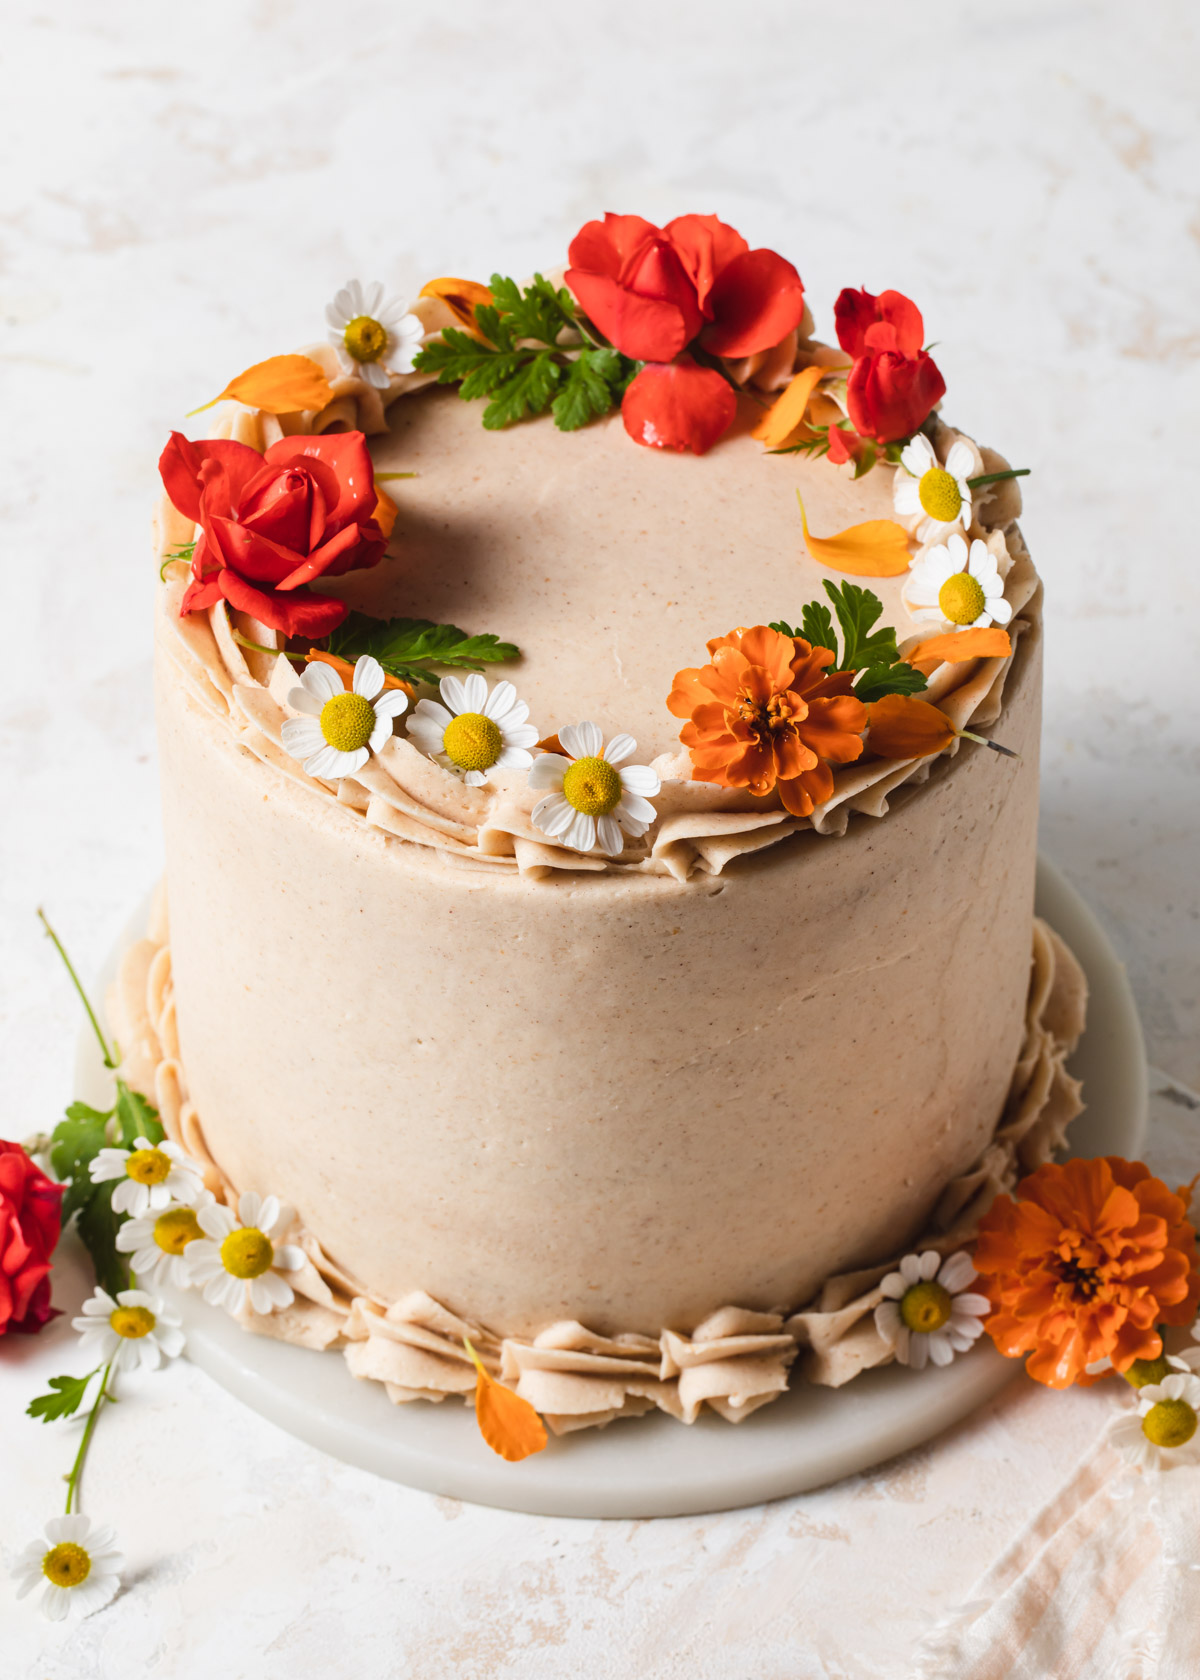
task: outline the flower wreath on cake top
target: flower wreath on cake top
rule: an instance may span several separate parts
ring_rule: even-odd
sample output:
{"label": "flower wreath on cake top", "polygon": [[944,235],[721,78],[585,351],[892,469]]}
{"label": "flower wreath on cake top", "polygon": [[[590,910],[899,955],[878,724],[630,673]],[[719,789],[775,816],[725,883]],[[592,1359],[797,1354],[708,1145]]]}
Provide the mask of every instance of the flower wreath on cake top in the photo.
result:
{"label": "flower wreath on cake top", "polygon": [[[173,432],[159,463],[166,492],[158,534],[169,651],[191,694],[231,721],[241,746],[392,836],[433,848],[456,867],[514,870],[537,880],[564,870],[706,876],[802,827],[841,834],[852,811],[883,816],[892,788],[927,778],[932,762],[967,739],[1004,751],[978,732],[995,724],[1018,639],[1037,621],[1040,585],[1016,527],[1018,471],[942,424],[935,409],[945,390],[915,304],[896,292],[842,291],[834,308],[838,348],[819,342],[796,268],[711,216],[682,216],[660,229],[638,217],[606,215],[573,239],[562,283],[434,279],[411,307],[351,281],[326,309],[330,343],[247,368],[214,400],[237,404],[217,436],[195,441]],[[894,473],[894,516],[818,537],[796,509],[810,555],[837,575],[795,623],[697,627],[708,661],[663,677],[663,703],[680,722],[681,750],[639,764],[636,740],[583,719],[532,719],[515,683],[481,674],[520,655],[499,636],[413,618],[378,620],[352,610],[325,586],[379,563],[397,527],[397,504],[373,464],[366,436],[386,431],[385,404],[435,381],[487,402],[481,419],[492,430],[547,412],[561,430],[575,430],[617,408],[634,445],[703,454],[720,441],[745,393],[762,409],[754,434],[771,452],[827,456],[833,471]],[[849,578],[900,577],[913,632],[900,643],[870,588]]]}

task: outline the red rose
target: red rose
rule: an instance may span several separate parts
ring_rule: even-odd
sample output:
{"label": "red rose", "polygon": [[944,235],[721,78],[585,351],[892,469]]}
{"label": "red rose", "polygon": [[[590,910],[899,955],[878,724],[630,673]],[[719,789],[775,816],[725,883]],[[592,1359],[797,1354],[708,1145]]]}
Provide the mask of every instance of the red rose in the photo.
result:
{"label": "red rose", "polygon": [[50,1304],[50,1258],[60,1235],[63,1186],[50,1180],[18,1144],[0,1140],[0,1336],[9,1331],[34,1333],[58,1313]]}
{"label": "red rose", "polygon": [[900,293],[888,290],[876,297],[864,290],[844,289],[835,304],[835,321],[840,346],[855,359],[847,383],[847,405],[849,416],[858,433],[882,443],[908,437],[918,430],[946,390],[939,368],[922,348],[924,332],[922,317],[915,305]]}
{"label": "red rose", "polygon": [[704,453],[729,426],[737,409],[733,391],[715,370],[699,367],[692,358],[675,361],[693,342],[713,356],[743,357],[779,344],[800,322],[804,310],[802,282],[793,265],[767,249],[751,250],[740,234],[713,216],[685,215],[660,228],[638,217],[607,214],[602,222],[589,222],[571,242],[566,282],[591,320],[623,354],[649,364],[628,387],[622,407],[627,431],[640,443]]}
{"label": "red rose", "polygon": [[286,636],[324,637],[346,617],[347,605],[306,587],[314,580],[376,565],[387,544],[374,515],[378,500],[371,458],[362,432],[287,437],[260,453],[244,444],[214,439],[192,442],[174,431],[160,459],[160,472],[173,506],[202,527],[191,561],[192,579],[181,604],[181,616],[209,607],[221,598]]}

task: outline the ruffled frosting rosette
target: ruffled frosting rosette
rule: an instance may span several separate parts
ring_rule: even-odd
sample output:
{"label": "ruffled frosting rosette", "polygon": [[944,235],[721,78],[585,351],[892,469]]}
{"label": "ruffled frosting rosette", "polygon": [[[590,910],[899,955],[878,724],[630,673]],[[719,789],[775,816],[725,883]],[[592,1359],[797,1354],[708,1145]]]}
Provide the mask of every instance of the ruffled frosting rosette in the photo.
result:
{"label": "ruffled frosting rosette", "polygon": [[[302,1249],[306,1264],[288,1277],[297,1295],[291,1307],[269,1315],[241,1312],[243,1328],[312,1349],[340,1350],[356,1378],[381,1382],[394,1403],[474,1396],[476,1375],[463,1341],[468,1337],[487,1369],[533,1405],[558,1435],[658,1409],[691,1424],[706,1407],[728,1421],[739,1422],[786,1390],[793,1361],[807,1380],[835,1387],[894,1357],[873,1323],[883,1277],[897,1266],[899,1255],[827,1280],[814,1299],[793,1311],[760,1312],[733,1305],[721,1307],[692,1328],[602,1336],[573,1320],[551,1323],[530,1339],[502,1337],[417,1290],[392,1303],[375,1298],[324,1253],[314,1235],[299,1222],[286,1237]],[[1035,918],[1024,1039],[1003,1113],[992,1139],[972,1167],[946,1185],[928,1227],[908,1247],[947,1254],[970,1244],[993,1198],[1053,1155],[1082,1106],[1079,1086],[1064,1067],[1084,1028],[1086,981],[1075,957],[1047,924]],[[159,890],[146,936],[126,950],[109,1001],[109,1020],[122,1051],[121,1076],[156,1104],[166,1135],[204,1165],[207,1188],[233,1206],[238,1192],[211,1157],[179,1056],[164,893]]]}
{"label": "ruffled frosting rosette", "polygon": [[[777,800],[694,780],[687,751],[662,754],[652,764],[662,781],[656,819],[642,838],[626,838],[621,856],[584,855],[556,844],[531,822],[538,791],[527,788],[524,773],[494,773],[486,788],[470,787],[398,735],[356,775],[332,784],[309,776],[282,747],[282,725],[295,715],[287,700],[297,681],[289,660],[246,648],[236,637],[271,650],[283,646],[274,631],[221,602],[206,611],[178,616],[188,570],[179,562],[167,565],[158,604],[164,645],[178,680],[201,707],[225,723],[239,746],[379,834],[426,850],[443,865],[480,871],[499,869],[539,881],[563,871],[663,874],[700,882],[720,874],[733,861],[810,827],[821,834],[842,835],[853,813],[880,819],[898,788],[922,784],[961,749],[957,738],[938,758],[901,761],[871,759],[833,768],[834,793],[806,819],[792,817]],[[1023,639],[1040,633],[1041,585],[1015,522],[1022,502],[1014,480],[990,486],[975,497],[972,531],[993,551],[1012,611],[1009,656],[942,665],[931,677],[925,697],[937,704],[957,729],[988,730],[1000,716],[1006,682]],[[321,365],[335,394],[326,409],[278,417],[242,407],[213,430],[262,450],[287,433],[324,431],[338,423],[373,435],[387,431],[386,405],[432,381],[429,374],[394,375],[386,392],[344,374],[331,345],[314,345],[303,352]],[[738,369],[746,379],[768,390],[786,383],[794,367],[839,354],[809,339],[810,318],[796,336]],[[156,523],[156,545],[161,562],[194,537],[194,527],[163,497]],[[1008,464],[992,450],[984,450],[934,418],[931,441],[942,459],[959,440],[970,449],[975,474],[1003,471]],[[440,298],[422,297],[414,306],[429,336],[457,322]],[[914,636],[901,645],[905,653],[921,638]]]}

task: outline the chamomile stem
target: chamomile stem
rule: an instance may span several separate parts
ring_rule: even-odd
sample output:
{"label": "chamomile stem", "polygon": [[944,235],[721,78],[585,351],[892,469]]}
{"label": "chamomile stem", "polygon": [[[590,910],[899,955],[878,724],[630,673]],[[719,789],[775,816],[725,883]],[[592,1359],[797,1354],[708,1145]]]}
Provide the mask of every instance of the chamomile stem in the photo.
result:
{"label": "chamomile stem", "polygon": [[99,1024],[96,1014],[65,949],[41,907],[37,907],[37,914],[63,962],[86,1012],[103,1054],[104,1064],[110,1070],[117,1066]]}
{"label": "chamomile stem", "polygon": [[273,649],[254,642],[246,638],[239,632],[235,630],[232,635],[235,642],[248,650],[272,656],[277,656],[287,651],[286,649]]}
{"label": "chamomile stem", "polygon": [[1003,471],[978,475],[967,480],[968,486],[972,489],[978,489],[995,483],[1030,475],[1032,469],[1008,469]]}
{"label": "chamomile stem", "polygon": [[1016,759],[1021,758],[1019,753],[995,741],[966,730],[960,730],[956,732],[961,738],[965,738],[1006,756]]}
{"label": "chamomile stem", "polygon": [[66,1479],[68,1484],[65,1514],[71,1515],[73,1501],[78,1511],[78,1485],[99,1413],[104,1402],[113,1398],[108,1392],[107,1387],[112,1371],[111,1360],[103,1369],[100,1387],[88,1417],[78,1451],[70,1473]]}

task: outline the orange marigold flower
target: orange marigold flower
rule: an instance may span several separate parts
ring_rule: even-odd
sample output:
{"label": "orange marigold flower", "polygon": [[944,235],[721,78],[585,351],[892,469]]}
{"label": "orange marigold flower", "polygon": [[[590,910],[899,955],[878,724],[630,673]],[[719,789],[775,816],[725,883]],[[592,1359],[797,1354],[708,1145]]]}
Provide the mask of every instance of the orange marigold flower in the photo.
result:
{"label": "orange marigold flower", "polygon": [[1086,1367],[1107,1358],[1122,1373],[1138,1359],[1155,1359],[1163,1350],[1157,1326],[1190,1324],[1200,1302],[1200,1269],[1195,1232],[1187,1217],[1187,1193],[1174,1194],[1142,1164],[1111,1157],[1044,1165],[1017,1185],[1016,1199],[1001,1194],[982,1221],[974,1261],[994,1310],[986,1328],[1000,1351],[1010,1358],[1029,1354],[1028,1374],[1054,1389],[1092,1382]]}
{"label": "orange marigold flower", "polygon": [[777,789],[784,807],[795,816],[806,816],[833,794],[832,763],[848,763],[861,756],[867,716],[865,705],[851,694],[854,672],[825,675],[834,653],[760,625],[708,641],[711,664],[678,672],[667,704],[673,715],[687,720],[679,736],[690,752],[694,779],[747,790],[763,797]]}

